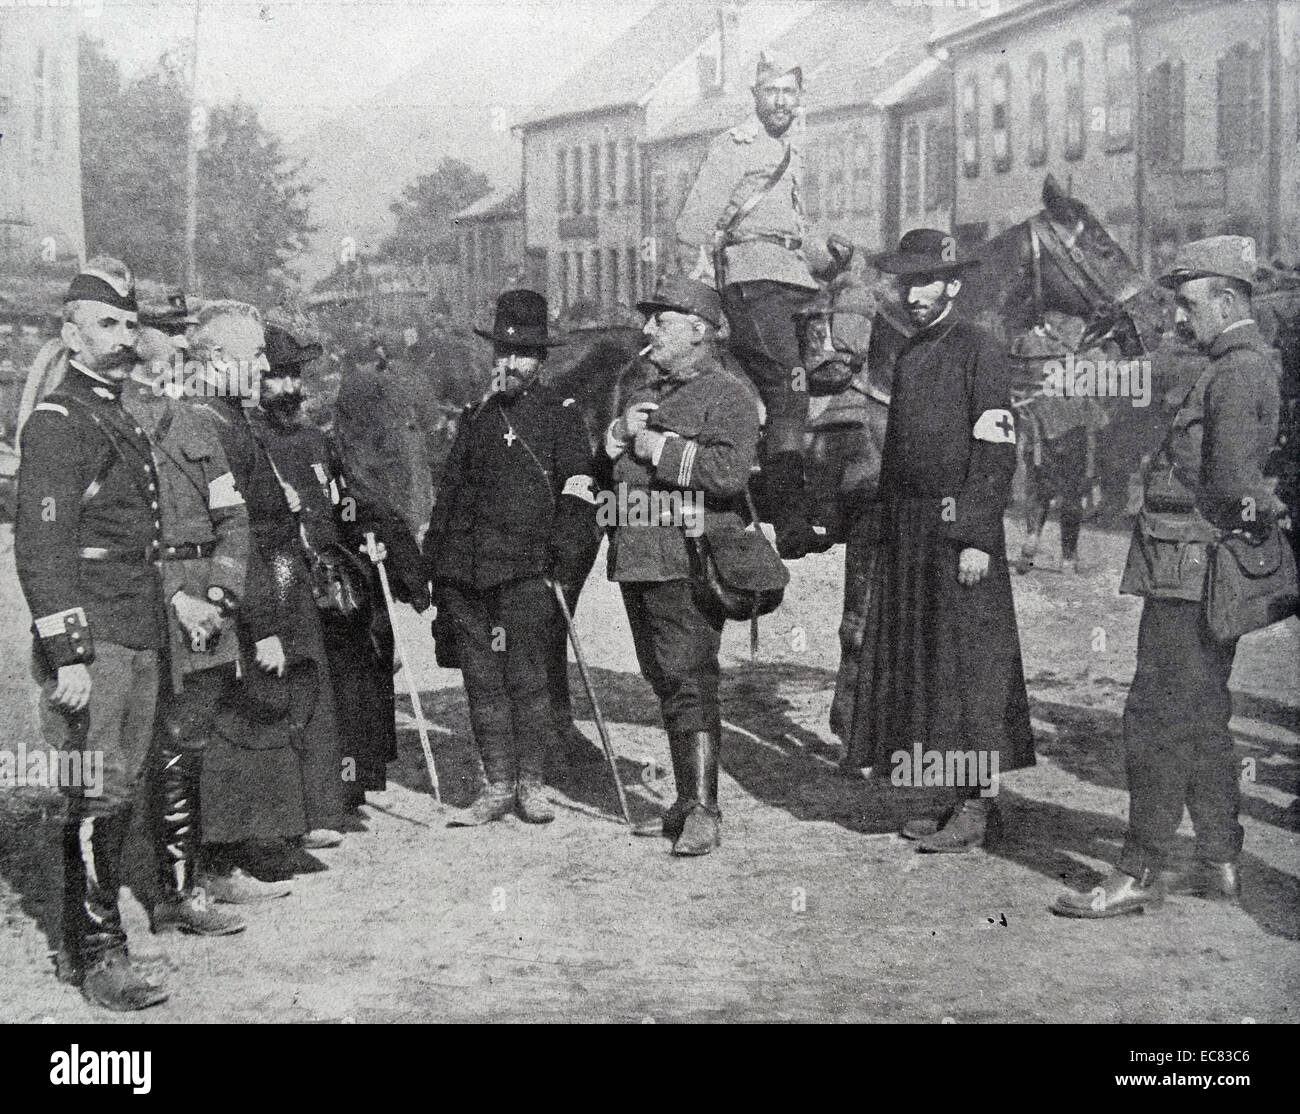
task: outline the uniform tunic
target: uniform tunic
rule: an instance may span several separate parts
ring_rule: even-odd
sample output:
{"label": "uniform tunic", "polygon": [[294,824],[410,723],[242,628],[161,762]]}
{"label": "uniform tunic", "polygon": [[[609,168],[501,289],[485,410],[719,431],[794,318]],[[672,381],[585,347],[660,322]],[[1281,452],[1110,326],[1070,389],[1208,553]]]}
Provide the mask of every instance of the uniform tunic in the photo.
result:
{"label": "uniform tunic", "polygon": [[[43,736],[51,748],[103,753],[103,794],[83,799],[87,811],[108,816],[130,805],[148,753],[156,702],[158,653],[165,639],[156,558],[161,539],[157,480],[148,439],[120,404],[118,392],[74,363],[59,388],[36,407],[22,431],[15,541],[17,573],[34,621],[33,675],[43,689],[40,712]],[[59,666],[87,663],[92,685],[89,709],[69,716],[49,705]],[[84,610],[89,637],[64,623],[76,608]],[[82,554],[87,548],[111,559],[93,559]],[[46,638],[43,632],[62,627],[67,632]]]}
{"label": "uniform tunic", "polygon": [[[906,344],[896,364],[882,461],[880,547],[872,573],[869,606],[847,760],[885,775],[895,751],[982,752],[997,753],[1000,773],[1034,764],[1032,736],[1002,525],[1016,463],[1007,369],[989,336],[975,326],[948,318],[919,333]],[[969,546],[990,555],[988,574],[969,588],[957,581],[959,553]]]}
{"label": "uniform tunic", "polygon": [[416,603],[425,592],[419,550],[401,517],[371,494],[348,483],[336,452],[323,432],[307,424],[281,424],[256,411],[251,417],[260,438],[284,479],[295,489],[301,502],[300,519],[310,545],[319,551],[339,546],[351,555],[351,564],[366,588],[360,609],[349,616],[323,609],[320,613],[335,704],[341,751],[345,766],[344,791],[347,804],[363,804],[365,791],[386,789],[386,766],[397,754],[393,677],[394,651],[393,633],[377,575],[368,559],[355,553],[369,531],[389,550],[386,564],[395,598]]}

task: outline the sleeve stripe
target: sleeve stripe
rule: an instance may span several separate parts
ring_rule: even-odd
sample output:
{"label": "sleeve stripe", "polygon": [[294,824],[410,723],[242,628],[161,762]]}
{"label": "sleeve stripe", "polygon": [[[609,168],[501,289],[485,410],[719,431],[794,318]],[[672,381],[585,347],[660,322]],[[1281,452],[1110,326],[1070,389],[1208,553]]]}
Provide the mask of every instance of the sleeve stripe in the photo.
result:
{"label": "sleeve stripe", "polygon": [[694,461],[698,447],[696,441],[688,440],[685,444],[682,455],[679,469],[678,484],[682,487],[689,487]]}
{"label": "sleeve stripe", "polygon": [[69,416],[68,410],[63,406],[59,404],[50,402],[41,402],[34,407],[34,411],[44,411],[57,413],[65,417]]}

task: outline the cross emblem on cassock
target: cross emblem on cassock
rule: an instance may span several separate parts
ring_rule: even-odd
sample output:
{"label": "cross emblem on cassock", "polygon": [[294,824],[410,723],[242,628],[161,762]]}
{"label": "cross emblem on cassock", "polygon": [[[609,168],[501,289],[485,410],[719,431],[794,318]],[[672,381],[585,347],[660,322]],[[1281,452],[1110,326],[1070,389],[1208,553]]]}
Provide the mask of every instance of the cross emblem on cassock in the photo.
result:
{"label": "cross emblem on cassock", "polygon": [[511,427],[503,436],[504,441],[505,440],[508,447],[512,447],[514,442],[518,436]]}

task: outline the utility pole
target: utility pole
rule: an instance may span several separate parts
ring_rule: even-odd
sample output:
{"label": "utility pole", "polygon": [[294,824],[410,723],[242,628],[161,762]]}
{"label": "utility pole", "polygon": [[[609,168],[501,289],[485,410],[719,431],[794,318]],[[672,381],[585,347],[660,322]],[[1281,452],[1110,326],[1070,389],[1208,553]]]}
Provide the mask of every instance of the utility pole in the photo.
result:
{"label": "utility pole", "polygon": [[190,81],[190,110],[187,135],[186,170],[186,207],[184,253],[184,290],[188,297],[199,293],[196,253],[198,174],[198,154],[201,137],[199,133],[207,128],[197,100],[198,49],[201,0],[194,0],[194,21]]}

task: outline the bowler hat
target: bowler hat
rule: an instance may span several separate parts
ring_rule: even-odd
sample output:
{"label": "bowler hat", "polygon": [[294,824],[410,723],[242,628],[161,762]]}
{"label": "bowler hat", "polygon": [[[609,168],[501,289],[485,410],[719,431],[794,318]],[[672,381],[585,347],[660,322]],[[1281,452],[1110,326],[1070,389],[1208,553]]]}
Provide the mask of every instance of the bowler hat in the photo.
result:
{"label": "bowler hat", "polygon": [[165,299],[148,299],[139,304],[138,321],[141,326],[154,328],[164,331],[180,331],[197,323],[197,318],[189,308],[185,294],[180,289],[167,292]]}
{"label": "bowler hat", "polygon": [[474,327],[476,334],[497,344],[512,348],[543,348],[563,345],[565,341],[549,337],[548,329],[548,309],[546,299],[539,293],[526,289],[513,289],[503,292],[497,299],[494,324],[491,330]]}
{"label": "bowler hat", "polygon": [[649,316],[665,309],[698,316],[715,327],[719,327],[722,321],[722,306],[720,296],[714,288],[682,274],[664,274],[659,279],[652,298],[637,303],[637,309]]}
{"label": "bowler hat", "polygon": [[320,357],[325,352],[321,344],[314,342],[302,343],[287,330],[271,323],[265,327],[266,352],[271,374],[301,374],[301,366]]}
{"label": "bowler hat", "polygon": [[1241,280],[1252,287],[1257,266],[1256,257],[1256,242],[1252,237],[1235,235],[1220,235],[1189,242],[1179,249],[1170,268],[1157,279],[1158,283],[1165,288],[1174,289],[1183,283],[1200,277],[1217,276]]}
{"label": "bowler hat", "polygon": [[961,255],[954,235],[935,229],[922,228],[910,230],[903,235],[897,251],[878,254],[870,261],[879,271],[902,276],[922,274],[945,275],[956,275],[968,269],[980,266],[978,261]]}

